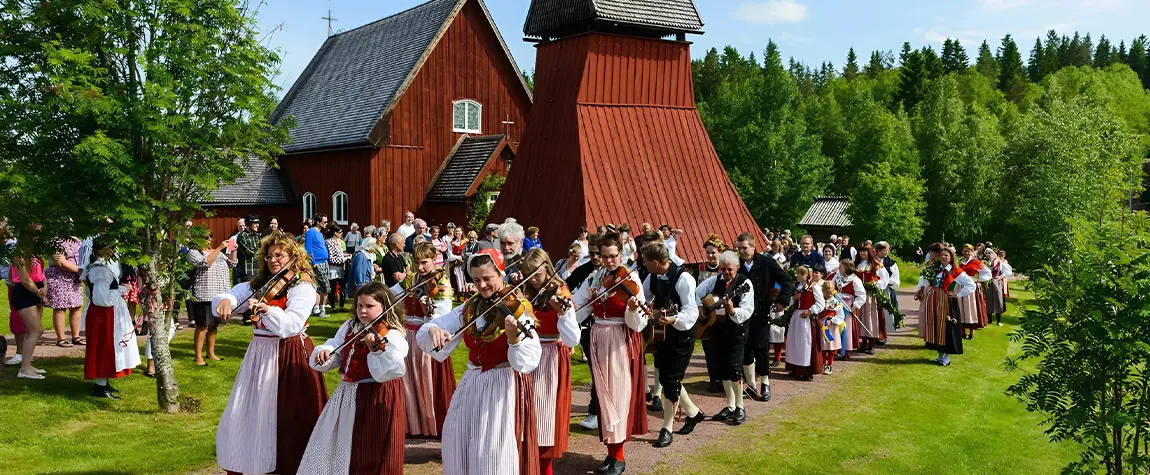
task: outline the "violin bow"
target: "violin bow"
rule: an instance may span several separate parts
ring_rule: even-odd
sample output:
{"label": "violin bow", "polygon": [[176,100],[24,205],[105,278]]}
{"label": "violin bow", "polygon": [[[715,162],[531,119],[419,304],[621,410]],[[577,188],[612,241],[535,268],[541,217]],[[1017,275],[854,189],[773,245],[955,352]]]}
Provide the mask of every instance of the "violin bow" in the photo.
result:
{"label": "violin bow", "polygon": [[[592,304],[604,298],[625,282],[621,279],[620,281],[595,297],[595,298],[580,306],[575,309],[576,313],[587,306]],[[637,270],[637,262],[634,267],[630,268],[628,271],[628,276],[633,273]]]}
{"label": "violin bow", "polygon": [[437,273],[433,272],[426,278],[421,281],[416,285],[413,285],[396,296],[395,302],[383,312],[363,328],[349,338],[342,344],[333,350],[331,354],[337,354],[343,349],[350,344],[357,341],[361,338],[378,323],[397,306],[402,303],[413,288],[419,288],[429,282],[437,279]]}
{"label": "violin bow", "polygon": [[[440,352],[449,343],[454,340],[460,335],[472,326],[476,324],[480,318],[483,318],[494,309],[498,307],[494,305],[472,319],[469,323],[450,335],[447,341],[441,346],[433,348],[433,352]],[[523,279],[519,283],[512,287],[511,292],[521,289],[526,282],[539,273],[544,268],[541,265],[536,271]],[[474,298],[482,298],[478,293],[463,303],[464,308]],[[525,332],[524,338],[531,338]]]}

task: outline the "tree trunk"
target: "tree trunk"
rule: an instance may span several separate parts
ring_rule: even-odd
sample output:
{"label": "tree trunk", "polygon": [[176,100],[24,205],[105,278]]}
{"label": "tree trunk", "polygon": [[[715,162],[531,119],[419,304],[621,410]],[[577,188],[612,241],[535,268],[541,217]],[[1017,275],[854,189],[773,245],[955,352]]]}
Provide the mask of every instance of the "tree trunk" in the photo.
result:
{"label": "tree trunk", "polygon": [[148,290],[147,299],[142,299],[144,316],[154,324],[150,341],[156,369],[157,394],[159,409],[169,413],[179,412],[179,385],[174,375],[169,344],[170,344],[169,333],[172,327],[177,310],[168,304],[174,300],[164,294],[164,289],[168,288],[168,282],[156,264],[162,257],[155,254],[146,266],[148,270],[144,279],[144,284]]}

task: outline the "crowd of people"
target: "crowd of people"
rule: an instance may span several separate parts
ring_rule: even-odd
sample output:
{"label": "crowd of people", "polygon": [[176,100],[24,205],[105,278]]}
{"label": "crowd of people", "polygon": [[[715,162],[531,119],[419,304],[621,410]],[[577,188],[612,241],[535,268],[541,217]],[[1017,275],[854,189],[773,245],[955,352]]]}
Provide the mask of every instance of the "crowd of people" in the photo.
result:
{"label": "crowd of people", "polygon": [[[194,268],[188,279],[188,317],[193,325],[196,364],[217,360],[215,338],[218,324],[238,315],[254,332],[217,430],[217,464],[228,473],[402,473],[406,438],[441,439],[444,473],[551,473],[552,462],[567,451],[572,403],[571,364],[576,346],[591,369],[591,400],[581,426],[598,432],[606,454],[596,473],[619,474],[625,471],[624,443],[648,432],[648,412],[663,416],[654,445],[666,448],[707,420],[738,426],[746,421],[746,401],[770,401],[772,368],[782,366],[800,381],[833,374],[833,360],[874,353],[898,325],[897,291],[903,277],[887,243],[866,241],[856,248],[845,235],[819,244],[809,235],[792,241],[789,230],[739,234],[732,247],[713,234],[700,244],[707,260],[690,266],[677,255],[682,230],[642,223],[635,233],[628,224],[583,228],[557,260],[544,250],[537,227],[525,228],[513,219],[484,227],[482,234],[448,223],[442,230],[407,212],[394,233],[386,220],[375,226],[342,228],[322,214],[306,221],[299,237],[281,230],[274,216],[261,232],[259,216],[250,215],[238,224],[236,235],[184,252]],[[16,259],[6,271],[17,343],[37,340],[43,302],[60,306],[59,344],[86,344],[85,375],[97,397],[117,397],[109,381],[129,374],[141,361],[136,345],[123,345],[124,334],[134,336],[131,303],[142,290],[133,284],[131,269],[116,262],[114,246],[96,237],[61,246],[49,265],[54,274],[73,272],[86,290],[86,342],[75,327],[69,340],[61,327],[76,302],[53,282],[72,283],[66,274],[50,280],[41,258]],[[918,333],[945,367],[977,329],[1001,321],[1011,268],[1003,253],[990,243],[963,246],[961,253],[947,243],[929,246],[914,298],[924,302]],[[682,384],[697,341],[701,340],[710,392],[724,394],[724,408],[705,415]],[[308,318],[341,309],[351,299],[351,315],[325,343],[315,346],[307,335]],[[20,366],[20,378],[43,379],[43,371],[32,366],[31,344],[6,363]],[[458,383],[450,356],[463,343],[467,368]],[[341,382],[330,399],[321,372],[338,370]],[[653,353],[653,368],[647,368],[645,353]]]}

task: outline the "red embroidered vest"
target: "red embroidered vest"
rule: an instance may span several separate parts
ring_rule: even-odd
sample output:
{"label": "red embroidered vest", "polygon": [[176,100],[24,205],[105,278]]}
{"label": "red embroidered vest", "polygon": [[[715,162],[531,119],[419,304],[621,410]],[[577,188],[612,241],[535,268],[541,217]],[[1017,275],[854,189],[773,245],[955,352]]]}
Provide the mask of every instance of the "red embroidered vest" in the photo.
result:
{"label": "red embroidered vest", "polygon": [[[593,304],[593,315],[599,319],[623,319],[627,306],[626,301],[620,299],[621,295],[601,298]],[[623,291],[616,291],[621,293]]]}
{"label": "red embroidered vest", "polygon": [[[369,350],[361,339],[360,341],[346,347],[342,352],[343,359],[340,371],[343,376],[343,380],[349,382],[354,382],[372,379],[373,377],[370,372],[367,359]],[[350,325],[344,339],[351,339],[354,334]]]}
{"label": "red embroidered vest", "polygon": [[843,286],[840,290],[840,294],[843,294],[844,298],[848,298],[851,299],[855,298],[854,279],[847,278],[847,284]]}
{"label": "red embroidered vest", "polygon": [[870,270],[863,271],[859,271],[855,274],[859,276],[861,281],[865,283],[870,282],[878,282],[879,278],[877,274],[877,268],[872,264],[868,264]]}
{"label": "red embroidered vest", "polygon": [[[287,306],[287,297],[288,291],[283,291],[279,297],[267,300],[267,304],[272,307],[277,307],[286,310]],[[256,328],[267,331],[271,331],[266,327],[266,320],[261,318],[254,324],[254,328]],[[306,330],[307,326],[305,323],[304,329]]]}
{"label": "red embroidered vest", "polygon": [[959,266],[967,275],[973,278],[976,278],[979,272],[984,265],[980,259],[971,259],[968,263],[964,263]]}
{"label": "red embroidered vest", "polygon": [[[508,344],[506,332],[500,332],[500,335],[490,342],[487,342],[477,337],[471,331],[464,333],[464,342],[469,350],[468,358],[471,364],[480,368],[484,372],[498,367],[508,362]],[[498,322],[492,322],[491,325],[496,325]]]}
{"label": "red embroidered vest", "polygon": [[810,289],[806,289],[797,293],[799,294],[796,309],[799,310],[805,310],[809,309],[814,305],[815,299],[814,294],[814,290]]}
{"label": "red embroidered vest", "polygon": [[536,331],[540,338],[549,339],[555,339],[559,338],[559,332],[557,327],[559,315],[557,311],[548,303],[540,307],[533,309],[534,315],[537,321]]}

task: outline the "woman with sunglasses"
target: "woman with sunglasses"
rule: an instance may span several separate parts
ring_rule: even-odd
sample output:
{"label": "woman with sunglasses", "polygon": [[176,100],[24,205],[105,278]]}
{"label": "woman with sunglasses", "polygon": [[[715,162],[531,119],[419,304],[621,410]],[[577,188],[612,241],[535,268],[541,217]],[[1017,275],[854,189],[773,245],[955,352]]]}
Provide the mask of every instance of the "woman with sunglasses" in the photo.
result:
{"label": "woman with sunglasses", "polygon": [[[310,436],[328,397],[323,377],[309,367],[309,357],[315,347],[306,332],[317,292],[310,260],[301,245],[285,234],[279,233],[263,238],[257,257],[258,270],[255,278],[215,297],[212,304],[214,314],[218,319],[249,309],[253,311],[253,337],[242,362],[216,435],[218,465],[229,473],[296,473]],[[261,296],[256,293],[285,267],[295,273],[278,294]]]}

